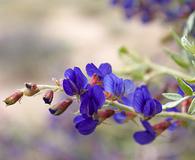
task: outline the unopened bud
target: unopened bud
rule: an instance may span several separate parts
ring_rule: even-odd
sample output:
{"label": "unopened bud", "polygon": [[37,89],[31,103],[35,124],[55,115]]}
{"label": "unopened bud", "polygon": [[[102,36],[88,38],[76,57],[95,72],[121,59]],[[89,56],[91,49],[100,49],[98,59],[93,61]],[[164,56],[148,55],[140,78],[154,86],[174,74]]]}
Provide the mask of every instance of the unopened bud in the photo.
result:
{"label": "unopened bud", "polygon": [[47,104],[51,104],[51,101],[52,103],[54,93],[53,90],[48,90],[43,97],[44,102]]}
{"label": "unopened bud", "polygon": [[28,83],[25,84],[26,88],[24,91],[24,95],[27,96],[32,96],[39,92],[40,91],[36,84]]}
{"label": "unopened bud", "polygon": [[104,121],[105,119],[109,118],[116,113],[115,112],[115,111],[111,109],[101,109],[103,110],[98,110],[97,116],[100,121]]}
{"label": "unopened bud", "polygon": [[23,94],[23,92],[21,91],[17,91],[15,92],[4,100],[4,101],[6,104],[7,105],[13,105],[14,104],[22,98]]}
{"label": "unopened bud", "polygon": [[170,121],[165,121],[161,122],[153,126],[154,131],[158,134],[156,135],[159,135],[163,132],[168,128],[170,127],[171,123]]}
{"label": "unopened bud", "polygon": [[50,113],[54,115],[60,115],[61,114],[72,104],[73,100],[71,98],[67,98],[67,99],[60,102],[56,104],[50,108],[49,109]]}
{"label": "unopened bud", "polygon": [[125,111],[126,116],[127,118],[127,122],[129,120],[133,120],[137,115],[137,113],[128,111]]}

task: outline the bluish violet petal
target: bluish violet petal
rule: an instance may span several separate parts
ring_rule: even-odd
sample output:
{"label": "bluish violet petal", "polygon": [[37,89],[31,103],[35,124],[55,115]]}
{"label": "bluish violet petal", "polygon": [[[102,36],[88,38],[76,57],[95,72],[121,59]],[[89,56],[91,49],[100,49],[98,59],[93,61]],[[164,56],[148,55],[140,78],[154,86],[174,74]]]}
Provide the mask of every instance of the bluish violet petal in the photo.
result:
{"label": "bluish violet petal", "polygon": [[142,93],[140,88],[137,88],[135,92],[134,91],[133,100],[133,106],[136,112],[141,113],[143,112],[143,108],[145,104],[145,102],[143,98]]}
{"label": "bluish violet petal", "polygon": [[70,96],[72,96],[76,94],[77,93],[77,89],[73,82],[69,79],[64,79],[63,82],[63,88],[66,94]]}
{"label": "bluish violet petal", "polygon": [[76,116],[73,120],[73,123],[78,123],[84,120],[83,116],[81,115]]}
{"label": "bluish violet petal", "polygon": [[93,118],[88,118],[76,124],[75,126],[78,130],[80,134],[85,135],[91,134],[95,129],[98,123],[98,121],[96,120],[91,119]]}
{"label": "bluish violet petal", "polygon": [[162,112],[162,106],[160,102],[158,100],[154,99],[153,100],[155,104],[155,113],[153,114],[157,114],[161,112]]}
{"label": "bluish violet petal", "polygon": [[133,82],[134,81],[128,80],[126,80],[128,79],[124,80],[123,84],[124,82],[125,93],[123,94],[128,95],[133,92],[134,92],[136,86],[135,85]]}
{"label": "bluish violet petal", "polygon": [[115,79],[115,83],[114,90],[115,96],[120,97],[124,95],[125,91],[125,87],[123,81],[123,79],[117,77],[117,79]]}
{"label": "bluish violet petal", "polygon": [[76,78],[75,75],[74,71],[70,68],[66,70],[64,74],[65,78],[68,79],[72,80],[74,82]]}
{"label": "bluish violet petal", "polygon": [[172,107],[174,108],[170,108],[166,109],[166,111],[171,112],[180,112],[177,107]]}
{"label": "bluish violet petal", "polygon": [[98,106],[95,102],[93,98],[90,98],[89,103],[88,115],[94,115],[92,114],[97,113],[98,107]]}
{"label": "bluish violet petal", "polygon": [[92,94],[93,98],[94,101],[97,106],[98,109],[101,108],[101,105],[102,107],[105,102],[105,96],[101,87],[96,85],[93,87],[92,93],[93,92]]}
{"label": "bluish violet petal", "polygon": [[89,101],[90,101],[88,92],[84,93],[86,94],[81,95],[81,99],[79,100],[81,100],[80,109],[80,113],[83,114],[87,114],[88,116],[89,112]]}
{"label": "bluish violet petal", "polygon": [[124,123],[127,117],[126,116],[125,112],[121,112],[119,113],[115,113],[113,117],[113,118],[116,122],[120,124]]}
{"label": "bluish violet petal", "polygon": [[178,123],[177,122],[173,122],[173,124],[172,122],[168,129],[169,131],[173,131],[178,127]]}
{"label": "bluish violet petal", "polygon": [[151,95],[146,85],[143,85],[139,88],[141,88],[144,100],[145,99],[146,100],[151,98]]}
{"label": "bluish violet petal", "polygon": [[123,96],[122,98],[121,96],[121,100],[118,101],[118,102],[128,106],[131,106],[132,102],[128,97]]}
{"label": "bluish violet petal", "polygon": [[156,134],[149,122],[145,120],[144,120],[140,122],[142,123],[142,124],[147,131],[154,135],[156,135]]}
{"label": "bluish violet petal", "polygon": [[76,82],[75,82],[77,86],[77,87],[79,90],[80,92],[80,90],[85,88],[87,84],[88,81],[86,77],[82,72],[80,69],[81,68],[75,67],[74,68],[74,69],[76,77]]}
{"label": "bluish violet petal", "polygon": [[101,72],[99,70],[93,63],[90,63],[86,65],[86,71],[89,77],[92,77],[93,75],[94,74],[98,74],[96,75],[101,76]]}
{"label": "bluish violet petal", "polygon": [[186,95],[185,94],[179,86],[178,89],[177,93],[181,95],[182,96]]}
{"label": "bluish violet petal", "polygon": [[108,74],[112,73],[112,68],[110,64],[108,63],[102,63],[99,67],[100,72],[101,72],[103,77],[107,75]]}
{"label": "bluish violet petal", "polygon": [[105,91],[106,91],[110,93],[114,94],[114,82],[115,76],[112,74],[108,75],[106,75],[104,79],[104,87]]}
{"label": "bluish violet petal", "polygon": [[154,113],[153,113],[155,110],[155,104],[153,100],[151,99],[149,100],[147,100],[145,105],[144,106],[143,110],[143,114],[145,117],[149,117],[154,115]]}
{"label": "bluish violet petal", "polygon": [[156,136],[147,131],[137,131],[139,132],[135,132],[133,136],[133,137],[137,143],[141,144],[142,145],[148,144],[152,142],[155,138]]}

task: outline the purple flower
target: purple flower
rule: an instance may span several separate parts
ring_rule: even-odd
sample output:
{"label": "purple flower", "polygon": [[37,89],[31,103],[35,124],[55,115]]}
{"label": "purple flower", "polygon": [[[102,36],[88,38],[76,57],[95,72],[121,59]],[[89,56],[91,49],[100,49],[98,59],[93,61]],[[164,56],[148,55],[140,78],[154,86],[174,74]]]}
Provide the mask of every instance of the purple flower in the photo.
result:
{"label": "purple flower", "polygon": [[126,105],[131,105],[133,96],[133,93],[135,89],[135,83],[134,85],[133,81],[125,79],[124,81],[122,78],[118,78],[117,76],[113,74],[108,74],[104,79],[104,87],[105,91],[111,94],[112,98],[118,100],[118,102],[122,103]]}
{"label": "purple flower", "polygon": [[73,68],[75,69],[67,69],[64,74],[65,78],[63,81],[63,87],[66,94],[70,96],[77,95],[78,93],[78,95],[82,94],[84,90],[87,85],[87,79],[80,69],[81,68],[75,67]]}
{"label": "purple flower", "polygon": [[81,114],[92,115],[95,113],[97,113],[98,109],[100,109],[103,105],[105,102],[105,97],[103,91],[103,90],[100,86],[96,85],[94,86],[88,86],[88,87],[87,91],[83,94],[81,95],[80,100],[81,98],[80,112]]}
{"label": "purple flower", "polygon": [[165,120],[156,124],[153,126],[151,126],[149,122],[145,120],[141,121],[141,122],[145,129],[144,131],[139,131],[134,133],[133,137],[137,143],[142,144],[140,145],[144,145],[152,142],[155,138],[161,134],[172,125],[171,121],[169,120]]}
{"label": "purple flower", "polygon": [[116,122],[120,124],[124,123],[125,122],[127,117],[125,111],[121,111],[123,112],[115,113],[113,117]]}
{"label": "purple flower", "polygon": [[86,116],[88,115],[79,115],[75,117],[73,121],[75,125],[75,127],[78,131],[80,134],[84,135],[88,135],[95,131],[96,128],[98,124],[98,120],[95,120],[91,117]]}
{"label": "purple flower", "polygon": [[99,67],[98,69],[93,63],[90,63],[86,65],[86,70],[89,77],[91,77],[95,74],[101,79],[102,79],[108,74],[112,73],[112,68],[110,64],[108,63],[102,63]]}
{"label": "purple flower", "polygon": [[138,115],[134,112],[128,111],[120,111],[122,112],[115,113],[113,117],[116,122],[120,124],[122,124],[126,122],[128,122],[128,120],[132,120]]}
{"label": "purple flower", "polygon": [[160,113],[162,111],[162,107],[161,103],[157,100],[152,98],[150,93],[147,87],[148,86],[143,85],[140,87],[136,88],[135,93],[134,91],[133,102],[133,106],[136,112],[139,113],[143,114],[146,117],[151,117],[155,115],[156,114]]}
{"label": "purple flower", "polygon": [[136,2],[135,0],[123,0],[123,5],[124,9],[129,9],[133,7],[134,7],[134,6]]}
{"label": "purple flower", "polygon": [[140,145],[144,145],[150,143],[155,139],[157,134],[156,133],[148,121],[141,121],[141,122],[145,129],[145,131],[139,131],[134,133],[133,137],[137,143],[142,144]]}

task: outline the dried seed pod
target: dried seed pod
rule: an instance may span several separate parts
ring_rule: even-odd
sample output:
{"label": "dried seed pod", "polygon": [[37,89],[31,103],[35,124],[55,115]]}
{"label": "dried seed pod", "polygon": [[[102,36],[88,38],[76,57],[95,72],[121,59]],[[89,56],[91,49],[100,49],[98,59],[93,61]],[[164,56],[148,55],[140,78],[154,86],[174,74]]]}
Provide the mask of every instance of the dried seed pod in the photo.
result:
{"label": "dried seed pod", "polygon": [[56,104],[49,108],[50,113],[54,115],[59,115],[62,114],[72,103],[74,101],[70,98],[68,98]]}
{"label": "dried seed pod", "polygon": [[6,104],[7,105],[13,105],[14,104],[22,98],[23,94],[23,92],[18,90],[19,91],[16,91],[11,95],[4,100],[4,101]]}
{"label": "dried seed pod", "polygon": [[43,97],[44,102],[47,104],[51,104],[52,100],[53,100],[54,92],[53,90],[48,90]]}

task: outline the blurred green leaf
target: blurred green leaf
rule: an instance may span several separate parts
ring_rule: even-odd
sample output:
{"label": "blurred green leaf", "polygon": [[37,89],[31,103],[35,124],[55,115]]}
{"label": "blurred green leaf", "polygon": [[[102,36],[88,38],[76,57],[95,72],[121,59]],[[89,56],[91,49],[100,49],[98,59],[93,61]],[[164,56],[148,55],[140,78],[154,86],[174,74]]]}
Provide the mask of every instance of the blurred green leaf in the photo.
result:
{"label": "blurred green leaf", "polygon": [[180,94],[174,93],[163,93],[162,95],[166,98],[170,100],[175,100],[173,101],[180,100],[182,98],[183,98]]}
{"label": "blurred green leaf", "polygon": [[192,54],[195,54],[195,42],[194,41],[189,39],[187,36],[187,35],[183,36],[181,39],[181,43],[184,49],[188,52]]}
{"label": "blurred green leaf", "polygon": [[195,83],[195,78],[193,78],[191,79],[184,80],[188,83]]}
{"label": "blurred green leaf", "polygon": [[193,95],[193,91],[191,87],[185,82],[180,78],[177,78],[178,84],[182,90],[186,95]]}
{"label": "blurred green leaf", "polygon": [[125,55],[123,54],[128,54],[129,52],[127,48],[123,46],[119,48],[118,52],[120,56]]}
{"label": "blurred green leaf", "polygon": [[173,108],[180,104],[182,102],[188,99],[189,97],[190,96],[185,96],[187,97],[184,97],[180,99],[175,101],[169,102],[163,105],[163,109],[165,109],[163,110]]}
{"label": "blurred green leaf", "polygon": [[178,55],[178,54],[173,52],[168,49],[166,49],[165,52],[173,59],[175,63],[179,65],[181,67],[187,69],[191,66],[190,65],[185,58],[180,55]]}
{"label": "blurred green leaf", "polygon": [[195,98],[194,98],[191,103],[189,108],[188,111],[189,114],[195,114]]}
{"label": "blurred green leaf", "polygon": [[180,36],[173,30],[171,30],[171,33],[174,39],[178,45],[182,47]]}
{"label": "blurred green leaf", "polygon": [[194,32],[195,34],[195,12],[193,12],[189,17],[187,20],[186,25],[184,29],[184,35],[188,35],[189,36],[193,35]]}

